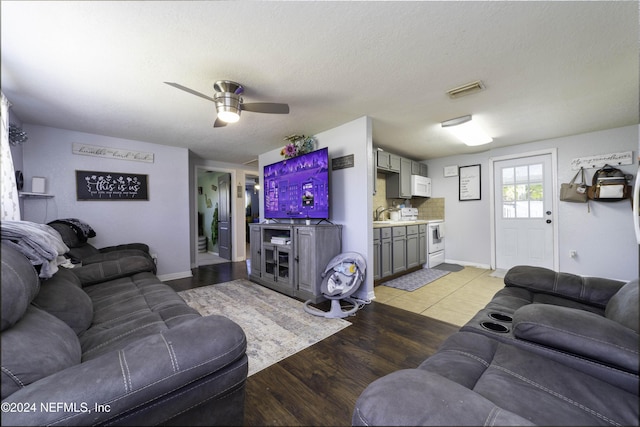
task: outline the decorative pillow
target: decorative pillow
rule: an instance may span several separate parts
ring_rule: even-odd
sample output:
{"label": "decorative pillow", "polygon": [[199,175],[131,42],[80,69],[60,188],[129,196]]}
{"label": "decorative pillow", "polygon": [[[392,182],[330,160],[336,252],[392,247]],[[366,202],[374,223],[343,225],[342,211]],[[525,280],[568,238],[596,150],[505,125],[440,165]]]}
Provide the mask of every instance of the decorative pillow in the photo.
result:
{"label": "decorative pillow", "polygon": [[1,398],[3,399],[24,387],[38,380],[75,365],[81,363],[81,349],[79,341],[75,334],[65,323],[53,316],[33,306],[29,306],[24,317],[12,327],[2,332],[1,341],[1,360],[2,364],[1,383]]}
{"label": "decorative pillow", "polygon": [[[61,227],[58,225],[63,225],[64,227],[72,230],[75,235],[75,239],[72,239],[81,244],[86,243],[88,239],[96,236],[95,232],[89,224],[76,218],[67,218],[63,219],[59,219],[52,221],[47,224],[55,228],[62,234],[60,231]],[[69,246],[69,243],[64,242]],[[76,244],[74,241],[74,245]]]}
{"label": "decorative pillow", "polygon": [[33,305],[53,315],[66,323],[78,335],[86,330],[91,325],[93,317],[93,305],[91,299],[81,287],[80,281],[77,276],[69,270],[64,269],[60,269],[53,277],[42,282],[40,291],[33,301]]}

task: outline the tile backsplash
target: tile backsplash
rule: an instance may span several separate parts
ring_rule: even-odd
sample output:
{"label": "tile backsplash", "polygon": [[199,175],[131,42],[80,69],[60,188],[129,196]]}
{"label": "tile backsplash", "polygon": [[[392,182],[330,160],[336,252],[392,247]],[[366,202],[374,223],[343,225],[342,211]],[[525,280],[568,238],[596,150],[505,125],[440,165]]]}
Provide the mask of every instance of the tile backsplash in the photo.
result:
{"label": "tile backsplash", "polygon": [[417,207],[419,211],[418,219],[425,220],[444,219],[445,198],[424,198],[402,199],[386,199],[386,176],[382,173],[377,173],[376,182],[377,191],[373,198],[373,206],[374,210],[380,206],[389,207],[394,206],[394,201],[396,206],[407,202],[411,203],[411,207]]}

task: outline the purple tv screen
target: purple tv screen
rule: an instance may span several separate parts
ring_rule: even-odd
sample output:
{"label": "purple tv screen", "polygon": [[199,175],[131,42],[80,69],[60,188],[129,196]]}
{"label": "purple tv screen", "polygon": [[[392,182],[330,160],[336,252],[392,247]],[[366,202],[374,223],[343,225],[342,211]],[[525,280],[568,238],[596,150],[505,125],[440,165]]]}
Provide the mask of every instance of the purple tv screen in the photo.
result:
{"label": "purple tv screen", "polygon": [[304,219],[308,218],[319,219],[329,219],[329,193],[328,148],[324,148],[276,163],[264,166],[264,218],[270,219],[281,218]]}

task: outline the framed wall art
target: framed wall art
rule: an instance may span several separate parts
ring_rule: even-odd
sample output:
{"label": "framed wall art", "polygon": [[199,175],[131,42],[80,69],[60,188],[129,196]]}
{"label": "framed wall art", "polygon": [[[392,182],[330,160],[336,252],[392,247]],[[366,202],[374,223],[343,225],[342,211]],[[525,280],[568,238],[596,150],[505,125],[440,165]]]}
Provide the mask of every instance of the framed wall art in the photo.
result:
{"label": "framed wall art", "polygon": [[77,200],[100,200],[104,201],[127,200],[148,200],[148,175],[135,174],[116,172],[108,172],[76,170],[76,180]]}
{"label": "framed wall art", "polygon": [[480,163],[475,165],[463,166],[459,167],[459,201],[481,200],[481,177],[480,175],[481,167]]}

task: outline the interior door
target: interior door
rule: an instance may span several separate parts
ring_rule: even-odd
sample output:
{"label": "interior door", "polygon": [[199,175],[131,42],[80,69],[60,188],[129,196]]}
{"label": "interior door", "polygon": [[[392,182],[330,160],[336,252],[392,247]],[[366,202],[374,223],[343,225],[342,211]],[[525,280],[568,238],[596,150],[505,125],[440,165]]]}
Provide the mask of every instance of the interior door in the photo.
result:
{"label": "interior door", "polygon": [[551,153],[497,161],[494,164],[494,187],[496,269],[508,269],[516,265],[530,265],[554,269],[555,235],[553,204],[553,174]]}
{"label": "interior door", "polygon": [[232,240],[231,225],[231,175],[227,173],[219,176],[218,181],[218,195],[219,199],[218,204],[218,232],[219,256],[225,259],[231,260],[231,244]]}

